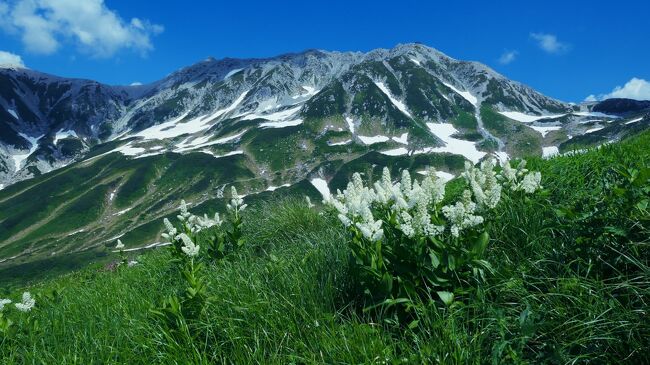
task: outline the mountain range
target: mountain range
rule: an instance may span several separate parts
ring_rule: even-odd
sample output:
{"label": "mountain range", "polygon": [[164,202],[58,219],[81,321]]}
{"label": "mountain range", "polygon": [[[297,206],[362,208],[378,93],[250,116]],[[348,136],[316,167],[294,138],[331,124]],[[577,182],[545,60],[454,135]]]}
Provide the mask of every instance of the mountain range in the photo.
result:
{"label": "mountain range", "polygon": [[441,177],[452,178],[467,160],[476,163],[490,154],[502,159],[530,156],[548,156],[614,141],[650,127],[650,104],[620,98],[577,105],[556,100],[499,74],[481,63],[457,60],[423,44],[403,44],[391,49],[378,49],[365,53],[312,50],[262,59],[206,59],[148,85],[110,86],[93,81],[58,77],[23,68],[9,67],[0,69],[0,189],[0,269],[20,265],[53,265],[63,255],[80,255],[88,259],[96,257],[119,236],[128,247],[137,248],[158,242],[161,218],[172,215],[180,199],[186,199],[199,212],[222,207],[221,191],[232,184],[252,200],[277,192],[298,193],[316,198],[342,186],[353,170],[373,174],[384,165],[421,171],[433,166]]}

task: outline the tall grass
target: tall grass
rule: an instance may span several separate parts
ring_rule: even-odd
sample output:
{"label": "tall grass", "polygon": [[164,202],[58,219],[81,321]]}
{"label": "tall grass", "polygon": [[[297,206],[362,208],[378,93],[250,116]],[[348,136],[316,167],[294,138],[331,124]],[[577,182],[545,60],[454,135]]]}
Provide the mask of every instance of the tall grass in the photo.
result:
{"label": "tall grass", "polygon": [[[496,272],[471,297],[446,308],[425,305],[415,328],[384,323],[359,311],[358,299],[350,294],[352,285],[343,229],[337,219],[308,208],[301,198],[258,203],[247,209],[244,234],[246,247],[207,267],[209,291],[214,298],[196,325],[199,340],[187,341],[170,338],[148,309],[182,286],[166,251],[156,251],[137,257],[139,265],[114,271],[93,267],[28,288],[37,295],[37,310],[14,318],[19,329],[14,336],[0,340],[0,364],[124,364],[255,363],[267,364],[422,363],[470,364],[535,363],[567,364],[582,363],[649,363],[650,323],[647,312],[650,295],[648,222],[641,216],[634,221],[622,205],[606,199],[608,189],[621,181],[613,168],[650,166],[650,133],[625,142],[577,155],[528,162],[531,169],[542,171],[545,194],[522,202],[502,205],[495,222],[488,228],[491,239],[486,255]],[[576,241],[586,242],[619,261],[614,266],[576,250]],[[594,222],[626,230],[626,236],[608,235],[604,230],[584,225]],[[562,214],[569,209],[582,214],[573,218]],[[579,220],[587,212],[599,220]],[[49,294],[59,289],[59,296]]]}

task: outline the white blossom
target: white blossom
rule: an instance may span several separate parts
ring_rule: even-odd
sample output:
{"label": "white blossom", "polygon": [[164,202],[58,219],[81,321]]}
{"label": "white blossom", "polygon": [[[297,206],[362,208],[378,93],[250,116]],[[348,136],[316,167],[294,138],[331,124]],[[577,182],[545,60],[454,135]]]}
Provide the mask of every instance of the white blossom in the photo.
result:
{"label": "white blossom", "polygon": [[542,189],[541,182],[541,172],[531,172],[524,177],[520,184],[519,183],[516,190],[522,190],[527,193],[531,194],[538,190]]}
{"label": "white blossom", "polygon": [[194,257],[198,255],[200,247],[193,242],[191,238],[184,233],[182,233],[181,235],[180,233],[180,238],[183,243],[183,245],[180,249],[189,257]]}
{"label": "white blossom", "polygon": [[118,239],[116,244],[115,249],[120,250],[124,249],[125,247],[125,246],[120,239]]}
{"label": "white blossom", "polygon": [[235,187],[236,186],[231,186],[231,200],[229,204],[227,204],[228,211],[229,210],[233,211],[237,214],[241,211],[245,209],[247,205],[243,203],[243,197],[240,196],[237,191]]}
{"label": "white blossom", "polygon": [[184,199],[181,202],[180,209],[180,213],[177,217],[181,222],[185,222],[186,221],[190,218],[191,214],[189,212],[187,208],[187,205]]}
{"label": "white blossom", "polygon": [[0,299],[0,311],[2,311],[3,310],[5,305],[13,303],[12,302],[12,301],[8,299]]}
{"label": "white blossom", "polygon": [[15,306],[18,310],[24,312],[28,312],[32,310],[32,309],[35,305],[35,300],[34,300],[29,292],[24,292],[22,296],[22,302],[20,303],[16,303]]}
{"label": "white blossom", "polygon": [[377,241],[383,238],[383,230],[381,229],[382,225],[382,220],[375,220],[377,221],[357,222],[356,225],[361,232],[365,238],[371,241]]}
{"label": "white blossom", "polygon": [[475,199],[478,204],[489,209],[494,209],[501,199],[501,186],[498,182],[495,170],[495,163],[494,159],[487,159],[481,163],[480,168],[476,168],[471,163],[466,162],[465,167],[465,171],[462,175],[468,184]]}
{"label": "white blossom", "polygon": [[442,211],[444,215],[451,224],[450,230],[453,237],[459,237],[462,230],[476,226],[483,223],[483,217],[474,214],[476,210],[476,204],[471,201],[472,194],[469,190],[465,190],[461,201],[457,202],[453,205],[443,206]]}

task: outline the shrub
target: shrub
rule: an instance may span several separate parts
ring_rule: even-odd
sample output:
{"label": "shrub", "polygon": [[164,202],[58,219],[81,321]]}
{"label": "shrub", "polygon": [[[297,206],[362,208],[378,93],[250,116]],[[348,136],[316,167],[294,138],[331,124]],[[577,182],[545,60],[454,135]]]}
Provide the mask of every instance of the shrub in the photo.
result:
{"label": "shrub", "polygon": [[445,183],[435,175],[435,171],[429,171],[421,182],[413,181],[408,171],[404,170],[400,182],[393,182],[388,169],[384,168],[382,179],[370,187],[364,185],[360,174],[355,173],[346,189],[325,201],[334,208],[339,219],[349,230],[348,245],[351,251],[353,278],[364,298],[364,310],[390,311],[400,319],[409,318],[418,310],[416,303],[433,304],[439,301],[450,306],[456,297],[465,296],[491,269],[491,265],[482,258],[490,237],[484,227],[491,211],[500,203],[505,186],[511,199],[540,190],[540,172],[527,172],[524,160],[515,169],[505,163],[501,172],[497,175],[494,160],[485,160],[478,169],[467,162],[463,176],[467,186],[458,201],[445,205]]}

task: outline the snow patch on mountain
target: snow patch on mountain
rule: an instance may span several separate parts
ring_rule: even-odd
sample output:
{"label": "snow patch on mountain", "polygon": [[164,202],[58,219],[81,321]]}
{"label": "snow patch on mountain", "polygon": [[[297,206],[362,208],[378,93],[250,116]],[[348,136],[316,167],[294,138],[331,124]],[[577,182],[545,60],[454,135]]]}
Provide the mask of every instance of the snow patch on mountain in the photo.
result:
{"label": "snow patch on mountain", "polygon": [[56,133],[54,137],[53,144],[56,146],[59,140],[65,139],[71,137],[78,138],[78,136],[75,131],[71,130],[61,130]]}
{"label": "snow patch on mountain", "polygon": [[19,118],[15,110],[11,109],[7,109],[7,112],[13,116],[16,120],[19,120]]}
{"label": "snow patch on mountain", "polygon": [[358,135],[359,139],[366,145],[371,145],[377,143],[387,142],[389,139],[389,137],[381,135],[373,136],[364,136]]}
{"label": "snow patch on mountain", "polygon": [[348,125],[349,129],[352,134],[354,134],[355,128],[353,119],[351,117],[347,117],[346,115],[345,120]]}
{"label": "snow patch on mountain", "polygon": [[328,199],[329,198],[331,194],[328,186],[326,181],[324,179],[320,178],[314,178],[309,182],[320,192],[324,199]]}
{"label": "snow patch on mountain", "polygon": [[380,151],[380,153],[385,155],[392,156],[397,156],[406,155],[408,154],[408,150],[406,148],[402,147],[398,148],[385,151]]}
{"label": "snow patch on mountain", "polygon": [[27,153],[21,154],[23,153],[14,154],[11,156],[14,162],[15,171],[19,171],[22,167],[25,160],[35,152],[38,147],[38,141],[44,136],[34,137],[30,137],[22,133],[19,133],[20,136],[27,140],[30,144],[30,148]]}
{"label": "snow patch on mountain", "polygon": [[530,115],[523,113],[515,111],[508,111],[504,112],[498,112],[502,115],[508,118],[524,123],[531,123],[541,119],[558,118],[565,116],[567,114],[544,115]]}
{"label": "snow patch on mountain", "polygon": [[478,107],[478,99],[468,91],[462,91],[458,89],[452,85],[447,83],[442,83],[446,86],[451,89],[456,93],[463,97],[464,98],[469,102],[476,107]]}
{"label": "snow patch on mountain", "polygon": [[265,122],[260,124],[260,127],[267,128],[282,128],[300,125],[300,124],[304,123],[302,119],[294,119],[296,120],[281,121],[269,122]]}
{"label": "snow patch on mountain", "polygon": [[391,139],[396,142],[401,144],[408,145],[408,140],[407,142],[408,136],[408,132],[404,133],[401,136],[397,137],[392,137]]}
{"label": "snow patch on mountain", "polygon": [[212,121],[234,110],[243,100],[247,94],[247,90],[239,96],[231,105],[225,108],[218,110],[214,113],[202,116],[183,122],[189,113],[189,110],[181,116],[170,121],[150,127],[134,135],[135,136],[142,137],[146,140],[155,139],[165,139],[174,138],[186,134],[193,134],[210,128]]}
{"label": "snow patch on mountain", "polygon": [[331,146],[335,146],[346,145],[352,142],[352,141],[353,140],[349,139],[347,140],[346,140],[338,142],[328,142],[328,145]]}
{"label": "snow patch on mountain", "polygon": [[640,121],[643,120],[643,117],[639,117],[641,118],[637,118],[626,122],[625,124],[627,125],[635,123]]}
{"label": "snow patch on mountain", "polygon": [[229,78],[235,74],[243,70],[242,68],[236,68],[238,69],[234,69],[229,72],[224,76],[224,80]]}
{"label": "snow patch on mountain", "polygon": [[560,126],[538,126],[530,125],[532,126],[528,126],[531,128],[542,134],[542,137],[545,137],[548,133],[552,131],[560,130],[563,128]]}
{"label": "snow patch on mountain", "polygon": [[381,82],[375,82],[375,84],[389,99],[400,111],[410,118],[412,118],[412,116],[403,102],[395,98],[385,84]]}
{"label": "snow patch on mountain", "polygon": [[417,152],[427,153],[444,152],[461,155],[465,157],[474,163],[477,163],[480,159],[486,155],[486,153],[478,150],[474,142],[467,141],[454,138],[451,136],[459,132],[449,123],[426,123],[432,133],[443,141],[447,145],[443,147],[426,148],[423,150]]}

